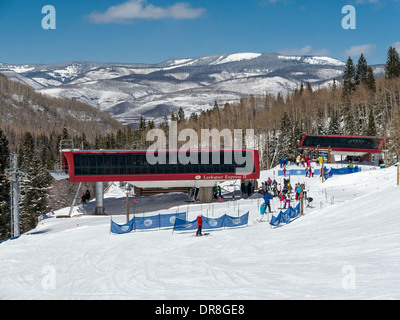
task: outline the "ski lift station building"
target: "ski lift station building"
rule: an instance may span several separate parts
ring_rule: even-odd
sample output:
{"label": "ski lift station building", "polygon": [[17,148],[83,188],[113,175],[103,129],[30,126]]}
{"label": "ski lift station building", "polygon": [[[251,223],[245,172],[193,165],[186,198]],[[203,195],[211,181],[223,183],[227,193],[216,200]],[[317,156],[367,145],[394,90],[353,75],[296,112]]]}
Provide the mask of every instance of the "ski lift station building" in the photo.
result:
{"label": "ski lift station building", "polygon": [[330,154],[329,158],[334,159],[333,155],[338,155],[342,158],[351,157],[357,157],[360,161],[367,161],[375,163],[377,165],[384,160],[384,155],[386,152],[386,143],[389,138],[379,137],[354,136],[324,135],[306,135],[301,139],[300,148],[307,150],[314,150],[316,151]]}
{"label": "ski lift station building", "polygon": [[61,170],[49,172],[56,180],[67,179],[71,182],[85,183],[86,182],[96,182],[96,213],[103,213],[103,182],[128,182],[138,188],[156,188],[160,189],[177,188],[197,188],[201,202],[211,202],[212,193],[211,188],[224,181],[247,179],[259,179],[260,173],[259,154],[257,150],[250,149],[230,150],[225,149],[219,150],[192,150],[188,151],[174,150],[158,150],[153,154],[163,160],[154,164],[150,163],[147,155],[149,150],[91,150],[61,149]]}

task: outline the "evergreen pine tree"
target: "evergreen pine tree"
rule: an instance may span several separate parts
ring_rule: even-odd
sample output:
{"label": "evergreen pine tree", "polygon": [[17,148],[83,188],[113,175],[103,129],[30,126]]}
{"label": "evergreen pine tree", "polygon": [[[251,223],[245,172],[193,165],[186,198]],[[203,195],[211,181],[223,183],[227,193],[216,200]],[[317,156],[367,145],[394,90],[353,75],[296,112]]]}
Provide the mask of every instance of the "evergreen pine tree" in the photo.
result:
{"label": "evergreen pine tree", "polygon": [[148,123],[147,128],[150,130],[155,128],[154,120],[149,120]]}
{"label": "evergreen pine tree", "polygon": [[69,134],[67,128],[63,127],[61,138],[61,139],[65,140],[66,139],[70,139]]}
{"label": "evergreen pine tree", "polygon": [[335,92],[337,89],[336,79],[334,77],[332,87],[332,92]]}
{"label": "evergreen pine tree", "polygon": [[177,121],[177,116],[175,116],[174,111],[171,111],[171,121]]}
{"label": "evergreen pine tree", "polygon": [[370,108],[370,111],[368,119],[367,128],[365,134],[367,136],[376,136],[377,134],[377,130],[376,126],[375,117],[373,110],[373,108]]}
{"label": "evergreen pine tree", "polygon": [[197,122],[199,118],[198,114],[196,112],[192,112],[189,119],[196,123],[197,123]]}
{"label": "evergreen pine tree", "polygon": [[356,68],[355,83],[358,84],[366,84],[367,79],[368,67],[367,62],[363,54],[362,53],[358,61],[358,63]]}
{"label": "evergreen pine tree", "polygon": [[123,132],[120,128],[117,132],[116,137],[116,148],[119,149],[125,149],[126,147],[126,139],[125,132]]}
{"label": "evergreen pine tree", "polygon": [[112,134],[107,134],[107,136],[105,140],[105,149],[116,149],[117,147],[117,142],[115,138],[114,133],[110,133]]}
{"label": "evergreen pine tree", "polygon": [[343,77],[343,97],[347,99],[350,93],[355,90],[355,69],[354,65],[353,60],[349,57],[346,64]]}
{"label": "evergreen pine tree", "polygon": [[23,204],[23,208],[20,212],[20,216],[22,229],[21,231],[24,232],[28,231],[36,227],[38,217],[48,211],[47,202],[47,198],[51,180],[50,175],[46,172],[44,167],[40,164],[40,160],[35,156],[30,159],[30,165],[24,169],[25,173],[25,177],[21,185],[21,192]]}
{"label": "evergreen pine tree", "polygon": [[169,120],[167,115],[165,115],[161,124],[160,127],[164,129],[168,129],[169,125]]}
{"label": "evergreen pine tree", "polygon": [[387,79],[391,79],[400,77],[400,59],[399,55],[397,51],[394,47],[390,47],[388,51],[387,60],[385,67],[385,74]]}
{"label": "evergreen pine tree", "polygon": [[376,84],[374,74],[372,69],[371,66],[368,66],[367,72],[367,76],[365,84],[366,84],[367,88],[373,92],[376,92]]}
{"label": "evergreen pine tree", "polygon": [[21,231],[24,232],[28,231],[36,226],[38,217],[47,211],[47,207],[46,205],[48,192],[51,181],[51,176],[47,173],[45,169],[41,164],[39,157],[35,155],[35,143],[33,135],[29,132],[24,135],[19,152],[18,157],[19,167],[25,172],[25,176],[21,184],[21,202],[24,204],[20,211],[20,217],[22,229]]}
{"label": "evergreen pine tree", "polygon": [[182,108],[181,106],[178,111],[178,120],[177,118],[178,123],[179,123],[185,120],[185,114],[183,109]]}
{"label": "evergreen pine tree", "polygon": [[344,134],[347,135],[355,135],[356,133],[356,119],[353,113],[353,109],[349,106],[345,106],[343,109],[344,130]]}
{"label": "evergreen pine tree", "polygon": [[125,127],[125,143],[126,143],[125,147],[126,149],[130,149],[133,148],[133,134],[131,129],[129,125]]}
{"label": "evergreen pine tree", "polygon": [[296,121],[292,130],[291,131],[291,136],[289,156],[296,155],[299,150],[300,146],[300,142],[302,138],[304,135],[303,128],[301,122],[300,124]]}
{"label": "evergreen pine tree", "polygon": [[304,85],[302,82],[301,84],[299,92],[301,96],[304,91]]}
{"label": "evergreen pine tree", "polygon": [[271,133],[273,134],[268,135],[268,142],[267,140],[268,145],[269,161],[270,167],[272,167],[277,163],[279,162],[279,152],[278,139],[275,132]]}
{"label": "evergreen pine tree", "polygon": [[217,100],[215,100],[214,103],[214,109],[219,109],[219,106]]}
{"label": "evergreen pine tree", "polygon": [[311,94],[313,91],[313,90],[311,85],[308,81],[306,87],[307,92]]}
{"label": "evergreen pine tree", "polygon": [[281,92],[278,92],[276,100],[276,105],[282,105],[284,104],[284,100],[282,95]]}
{"label": "evergreen pine tree", "polygon": [[291,143],[292,131],[292,124],[290,119],[287,113],[285,112],[282,116],[280,120],[280,132],[278,140],[278,156],[279,158],[288,157],[291,152],[292,147]]}
{"label": "evergreen pine tree", "polygon": [[327,133],[327,131],[325,125],[325,120],[324,113],[322,109],[320,109],[319,108],[318,113],[315,126],[315,133],[318,135],[326,135]]}
{"label": "evergreen pine tree", "polygon": [[141,115],[139,125],[139,130],[140,130],[144,131],[146,128],[146,122],[145,118]]}
{"label": "evergreen pine tree", "polygon": [[10,219],[11,221],[10,212],[10,184],[6,178],[5,171],[9,166],[9,143],[2,130],[0,128],[0,241],[11,237]]}
{"label": "evergreen pine tree", "polygon": [[330,119],[328,130],[328,134],[331,135],[338,135],[342,134],[342,131],[340,127],[340,123],[339,118],[337,112],[333,112],[333,114],[331,118]]}
{"label": "evergreen pine tree", "polygon": [[29,132],[26,132],[23,137],[22,143],[20,144],[18,152],[18,166],[21,168],[27,168],[30,164],[30,160],[33,158],[34,152],[35,143],[33,135]]}

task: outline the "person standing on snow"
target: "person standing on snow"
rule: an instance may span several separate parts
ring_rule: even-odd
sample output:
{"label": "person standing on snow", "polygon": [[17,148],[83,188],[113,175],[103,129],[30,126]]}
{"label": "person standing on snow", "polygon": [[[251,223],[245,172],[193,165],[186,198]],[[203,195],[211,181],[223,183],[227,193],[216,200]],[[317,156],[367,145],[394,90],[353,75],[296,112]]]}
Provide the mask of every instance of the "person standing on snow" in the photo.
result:
{"label": "person standing on snow", "polygon": [[198,229],[196,233],[196,236],[202,236],[202,225],[203,221],[201,216],[200,214],[197,218],[198,225]]}
{"label": "person standing on snow", "polygon": [[283,195],[284,197],[284,201],[285,199],[284,207],[282,208],[286,209],[286,204],[288,204],[288,210],[290,207],[290,195]]}
{"label": "person standing on snow", "polygon": [[81,198],[82,204],[86,204],[90,199],[90,191],[87,189],[85,193]]}
{"label": "person standing on snow", "polygon": [[295,193],[296,193],[295,199],[298,200],[300,199],[301,191],[301,186],[302,185],[298,184],[295,189]]}
{"label": "person standing on snow", "polygon": [[250,197],[252,193],[252,185],[251,181],[248,181],[247,187],[247,191],[248,197]]}
{"label": "person standing on snow", "polygon": [[263,218],[266,210],[266,206],[264,202],[262,205],[261,203],[260,210],[260,215],[261,215],[259,219],[258,220],[259,222],[263,221]]}
{"label": "person standing on snow", "polygon": [[269,213],[272,213],[270,202],[271,199],[273,199],[273,196],[268,193],[267,192],[264,196],[265,207],[268,207]]}

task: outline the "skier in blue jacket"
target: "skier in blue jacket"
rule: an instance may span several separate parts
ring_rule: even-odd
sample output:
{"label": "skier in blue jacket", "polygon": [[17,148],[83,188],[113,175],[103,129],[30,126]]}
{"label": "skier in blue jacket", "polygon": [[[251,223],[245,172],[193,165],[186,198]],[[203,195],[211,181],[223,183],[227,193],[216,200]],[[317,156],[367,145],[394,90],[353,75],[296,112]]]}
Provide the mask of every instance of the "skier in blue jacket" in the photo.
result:
{"label": "skier in blue jacket", "polygon": [[263,221],[263,218],[265,213],[266,207],[265,208],[265,203],[262,203],[260,207],[260,218],[256,220],[259,222]]}
{"label": "skier in blue jacket", "polygon": [[269,211],[269,213],[273,213],[272,212],[270,204],[270,200],[273,199],[273,196],[268,193],[265,193],[264,198],[265,206],[268,207]]}
{"label": "skier in blue jacket", "polygon": [[298,200],[300,199],[301,191],[301,186],[302,185],[298,184],[295,189],[295,193],[296,193],[295,199]]}

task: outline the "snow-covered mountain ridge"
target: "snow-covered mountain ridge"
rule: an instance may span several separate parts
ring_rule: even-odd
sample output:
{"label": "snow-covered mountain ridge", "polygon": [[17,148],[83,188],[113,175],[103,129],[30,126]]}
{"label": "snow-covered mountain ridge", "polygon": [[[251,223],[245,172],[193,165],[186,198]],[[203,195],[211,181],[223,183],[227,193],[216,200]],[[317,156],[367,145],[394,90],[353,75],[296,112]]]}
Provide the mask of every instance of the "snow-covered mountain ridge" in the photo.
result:
{"label": "snow-covered mountain ridge", "polygon": [[39,92],[53,96],[77,100],[92,105],[105,112],[109,113],[124,124],[135,123],[142,115],[157,122],[165,115],[182,107],[187,115],[212,107],[215,101],[222,103],[234,101],[251,94],[263,94],[267,92],[272,94],[285,93],[300,87],[301,83],[309,82],[315,87],[324,86],[341,77],[344,69],[344,63],[334,58],[315,56],[291,56],[273,53],[235,53],[229,54],[167,60],[158,64],[99,63],[95,62],[68,62],[56,64],[40,65],[29,64],[19,65],[0,63],[0,72],[9,78],[29,85]]}

